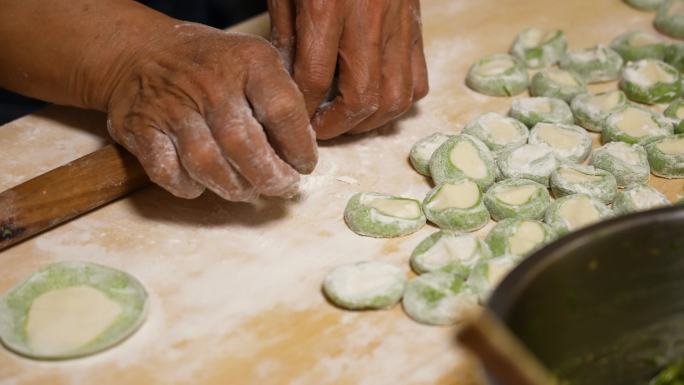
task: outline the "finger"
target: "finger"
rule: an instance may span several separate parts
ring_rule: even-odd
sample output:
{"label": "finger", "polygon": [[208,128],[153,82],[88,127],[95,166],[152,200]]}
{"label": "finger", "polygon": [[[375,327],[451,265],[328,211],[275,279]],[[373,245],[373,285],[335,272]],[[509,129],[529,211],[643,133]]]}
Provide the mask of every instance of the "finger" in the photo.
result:
{"label": "finger", "polygon": [[313,125],[319,139],[330,139],[350,130],[378,110],[380,96],[381,70],[382,22],[383,12],[376,12],[372,14],[365,14],[358,6],[356,14],[350,15],[345,24],[345,32],[340,40],[339,57],[339,95],[329,104],[319,109],[314,116]]}
{"label": "finger", "polygon": [[296,192],[300,174],[279,158],[271,146],[261,126],[252,115],[248,104],[246,100],[237,105],[233,105],[220,109],[220,114],[211,113],[208,121],[215,139],[221,149],[224,156],[230,160],[234,168],[254,186],[260,193],[270,196],[288,196]]}
{"label": "finger", "polygon": [[424,54],[424,50],[422,34],[422,25],[420,13],[420,5],[419,1],[415,1],[414,10],[414,25],[416,29],[416,40],[412,55],[413,91],[413,102],[418,101],[427,95],[429,91],[429,86],[428,73],[426,59]]}
{"label": "finger", "polygon": [[255,199],[256,193],[250,184],[236,172],[224,157],[205,122],[203,117],[196,112],[191,110],[182,111],[182,118],[173,119],[174,122],[178,122],[176,126],[167,128],[171,131],[170,136],[176,148],[183,166],[194,180],[205,186],[223,198],[232,201],[249,201]]}
{"label": "finger", "polygon": [[266,66],[254,66],[250,72],[245,88],[245,92],[257,119],[263,126],[273,147],[281,158],[301,173],[306,174],[311,173],[315,167],[318,157],[316,140],[305,106],[303,96],[285,70],[275,64]]}
{"label": "finger", "polygon": [[293,78],[303,94],[309,116],[312,117],[325,98],[333,82],[338,56],[338,46],[343,26],[338,17],[335,7],[328,2],[314,1],[304,1],[296,18],[296,50],[293,69]]}
{"label": "finger", "polygon": [[268,7],[271,23],[271,42],[279,52],[288,70],[291,71],[295,48],[295,42],[296,38],[295,29],[295,12],[293,0],[268,0]]}
{"label": "finger", "polygon": [[189,199],[195,198],[202,194],[204,187],[193,180],[182,167],[179,160],[172,142],[165,134],[138,118],[128,119],[127,128],[115,129],[110,126],[109,131],[113,139],[124,147],[138,159],[151,181],[155,183],[178,197]]}

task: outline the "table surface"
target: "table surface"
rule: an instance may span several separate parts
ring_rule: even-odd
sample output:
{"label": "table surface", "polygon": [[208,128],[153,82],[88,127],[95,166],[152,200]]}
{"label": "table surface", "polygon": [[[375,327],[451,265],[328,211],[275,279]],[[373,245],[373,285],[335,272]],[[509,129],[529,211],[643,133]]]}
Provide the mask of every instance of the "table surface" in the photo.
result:
{"label": "table surface", "polygon": [[[378,260],[394,263],[408,270],[408,258],[413,247],[435,228],[428,227],[409,237],[384,240],[359,237],[347,229],[341,217],[347,198],[357,191],[379,191],[422,198],[429,189],[428,180],[413,172],[406,158],[410,147],[418,138],[435,131],[457,133],[470,118],[487,111],[506,112],[512,99],[487,97],[469,91],[462,82],[469,64],[485,54],[507,51],[514,35],[525,27],[560,28],[566,32],[571,49],[609,42],[620,33],[636,29],[651,30],[652,14],[630,9],[619,0],[424,0],[422,4],[426,52],[430,71],[431,93],[400,121],[373,134],[322,143],[317,172],[303,179],[301,195],[293,201],[267,200],[255,205],[226,203],[210,193],[191,201],[176,199],[157,187],[148,188],[0,253],[0,292],[4,292],[46,263],[68,260],[83,260],[119,268],[139,278],[150,292],[151,308],[145,325],[132,337],[113,349],[87,358],[62,362],[40,362],[24,359],[0,348],[0,384],[188,384],[340,384],[466,384],[479,382],[478,369],[454,341],[454,328],[421,326],[406,317],[400,307],[378,312],[344,312],[327,304],[319,288],[326,271],[337,265],[362,260]],[[69,108],[55,106],[0,127],[0,191],[98,149],[108,141],[103,114]],[[652,183],[674,201],[684,192],[684,182],[652,178]],[[244,32],[266,34],[269,21],[264,17],[236,28]],[[594,90],[615,88],[614,82],[590,87]]]}

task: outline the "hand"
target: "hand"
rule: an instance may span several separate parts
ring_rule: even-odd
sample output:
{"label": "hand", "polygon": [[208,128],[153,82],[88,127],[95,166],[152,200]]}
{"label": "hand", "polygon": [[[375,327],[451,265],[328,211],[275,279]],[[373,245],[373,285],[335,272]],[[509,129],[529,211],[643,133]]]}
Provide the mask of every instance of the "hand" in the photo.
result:
{"label": "hand", "polygon": [[[419,0],[268,0],[272,24],[272,41],[290,67],[295,81],[304,95],[308,112],[312,119],[313,126],[319,139],[329,139],[344,133],[360,133],[379,127],[401,115],[416,101],[425,96],[428,91],[427,71],[422,43]],[[338,93],[330,103],[325,103],[326,96],[331,92],[336,69],[338,73]]]}
{"label": "hand", "polygon": [[300,173],[311,173],[317,161],[315,134],[311,128],[303,97],[290,77],[276,50],[265,40],[244,35],[230,34],[204,26],[189,24],[177,24],[153,38],[133,55],[112,92],[108,105],[108,128],[112,137],[137,157],[152,180],[179,197],[192,198],[201,194],[205,187],[230,201],[248,201],[258,195],[285,196],[295,193]]}

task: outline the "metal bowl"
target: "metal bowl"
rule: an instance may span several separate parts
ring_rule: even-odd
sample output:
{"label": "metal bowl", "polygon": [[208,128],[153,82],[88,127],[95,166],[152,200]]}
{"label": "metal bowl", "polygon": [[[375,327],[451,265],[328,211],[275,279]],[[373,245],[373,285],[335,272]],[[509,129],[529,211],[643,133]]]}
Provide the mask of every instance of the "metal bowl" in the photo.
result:
{"label": "metal bowl", "polygon": [[613,219],[584,229],[564,237],[530,256],[508,275],[491,296],[487,304],[550,370],[573,385],[594,384],[646,384],[665,364],[684,355],[684,206],[650,211]]}

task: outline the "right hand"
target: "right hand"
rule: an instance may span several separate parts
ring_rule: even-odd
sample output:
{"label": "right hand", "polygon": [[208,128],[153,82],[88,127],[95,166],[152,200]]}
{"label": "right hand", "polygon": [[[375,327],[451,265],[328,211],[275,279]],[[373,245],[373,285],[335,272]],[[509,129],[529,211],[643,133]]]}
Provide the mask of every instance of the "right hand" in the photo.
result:
{"label": "right hand", "polygon": [[227,33],[201,25],[179,24],[151,38],[143,47],[133,54],[118,79],[109,99],[108,108],[108,129],[113,138],[137,157],[152,180],[178,197],[191,198],[199,196],[207,188],[230,201],[249,201],[259,194],[271,196],[290,196],[296,192],[299,174],[311,173],[317,163],[317,148],[303,96],[291,79],[277,51],[266,41],[260,38]]}

